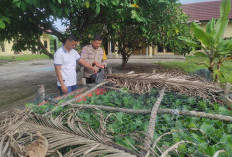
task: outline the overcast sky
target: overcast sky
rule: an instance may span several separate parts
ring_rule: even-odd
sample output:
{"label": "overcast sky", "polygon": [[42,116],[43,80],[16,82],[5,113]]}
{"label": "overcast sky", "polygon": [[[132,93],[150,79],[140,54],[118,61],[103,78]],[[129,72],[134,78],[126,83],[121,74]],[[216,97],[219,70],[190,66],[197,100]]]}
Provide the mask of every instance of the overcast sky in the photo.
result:
{"label": "overcast sky", "polygon": [[[201,2],[210,1],[216,1],[214,0],[179,0],[182,4],[193,3]],[[55,24],[55,25],[60,31],[64,31],[65,29],[65,27],[61,25],[61,21],[59,19]]]}

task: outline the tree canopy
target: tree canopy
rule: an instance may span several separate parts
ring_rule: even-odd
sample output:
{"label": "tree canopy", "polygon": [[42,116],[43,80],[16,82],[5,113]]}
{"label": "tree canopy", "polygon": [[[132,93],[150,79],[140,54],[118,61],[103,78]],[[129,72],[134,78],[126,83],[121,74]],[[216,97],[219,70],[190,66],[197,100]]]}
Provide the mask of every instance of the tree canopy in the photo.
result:
{"label": "tree canopy", "polygon": [[[177,48],[177,46],[182,47],[176,43],[178,34],[186,34],[188,27],[186,26],[187,18],[179,8],[179,4],[174,0],[169,0],[165,1],[161,0],[94,0],[73,1],[67,0],[53,0],[49,1],[41,0],[1,0],[0,3],[1,8],[0,15],[0,40],[12,40],[16,41],[13,48],[18,51],[28,49],[34,51],[39,51],[51,56],[43,46],[39,39],[43,32],[57,36],[60,41],[68,34],[74,34],[79,38],[82,44],[86,44],[90,39],[93,34],[98,33],[102,34],[108,41],[112,41],[117,44],[119,53],[122,53],[123,61],[124,68],[133,50],[140,48],[140,47],[154,44],[158,44],[164,47]],[[68,29],[62,34],[54,25],[55,19],[65,19],[64,24]]]}

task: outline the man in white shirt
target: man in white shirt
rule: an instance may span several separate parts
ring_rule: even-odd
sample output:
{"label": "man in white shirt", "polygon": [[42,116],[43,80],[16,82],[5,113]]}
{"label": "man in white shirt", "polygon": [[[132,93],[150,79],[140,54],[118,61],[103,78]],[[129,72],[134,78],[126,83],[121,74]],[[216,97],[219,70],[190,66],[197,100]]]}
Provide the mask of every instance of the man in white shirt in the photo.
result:
{"label": "man in white shirt", "polygon": [[69,93],[77,89],[77,83],[76,64],[77,62],[81,64],[85,67],[92,70],[92,71],[96,72],[96,69],[91,65],[84,60],[80,58],[80,56],[74,48],[76,47],[78,41],[76,37],[72,35],[69,35],[65,40],[61,48],[58,49],[54,55],[54,63],[57,79],[57,84],[61,94],[64,94]]}

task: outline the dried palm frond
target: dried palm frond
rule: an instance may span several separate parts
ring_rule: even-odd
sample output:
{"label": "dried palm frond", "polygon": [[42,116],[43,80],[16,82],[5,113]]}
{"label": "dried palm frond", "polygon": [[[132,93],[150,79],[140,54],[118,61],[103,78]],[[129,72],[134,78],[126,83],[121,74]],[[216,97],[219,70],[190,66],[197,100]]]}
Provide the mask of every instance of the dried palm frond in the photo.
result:
{"label": "dried palm frond", "polygon": [[24,147],[26,152],[25,154],[27,154],[24,156],[29,157],[45,157],[47,153],[48,149],[48,142],[46,138],[38,131],[37,133],[38,139],[29,144]]}
{"label": "dried palm frond", "polygon": [[189,141],[182,141],[184,140],[180,141],[176,143],[172,146],[166,150],[165,149],[165,153],[164,151],[160,157],[165,157],[169,154],[168,153],[174,150],[178,150],[177,149],[180,144],[187,143],[195,145],[198,145],[194,143]]}
{"label": "dried palm frond", "polygon": [[[47,117],[31,113],[28,111],[17,111],[1,116],[3,119],[5,115],[5,121],[2,119],[0,124],[0,128],[2,128],[5,130],[1,130],[0,142],[0,150],[1,156],[7,156],[7,154],[16,154],[16,156],[25,156],[26,152],[31,142],[37,135],[35,134],[39,131],[44,138],[48,141],[48,150],[47,155],[53,155],[58,151],[62,152],[64,156],[99,156],[104,154],[104,156],[139,156],[141,155],[134,152],[114,143],[108,138],[104,136],[101,136],[94,132],[88,125],[77,118],[74,112],[72,112],[67,116],[58,116],[55,120],[51,117]],[[14,120],[16,117],[18,124]],[[41,146],[45,149],[47,147]]]}
{"label": "dried palm frond", "polygon": [[19,146],[15,146],[11,145],[16,142],[12,139],[12,135],[16,135],[18,132],[18,127],[23,124],[30,114],[30,110],[28,109],[26,109],[21,111],[17,110],[13,110],[12,112],[3,112],[0,116],[0,156],[3,157],[12,157],[15,152],[15,147],[17,147],[18,150],[22,150],[23,149]]}
{"label": "dried palm frond", "polygon": [[213,83],[205,81],[205,80],[199,78],[186,75],[183,74],[178,76],[175,76],[171,74],[167,73],[154,73],[150,74],[146,73],[139,73],[129,72],[131,73],[123,74],[116,74],[108,75],[107,78],[111,82],[114,87],[118,87],[120,88],[125,87],[129,89],[130,91],[135,93],[142,94],[149,92],[154,88],[160,88],[164,86],[165,86],[168,91],[171,91],[190,96],[197,96],[205,98],[208,98],[214,96],[219,90],[220,92],[220,88]]}

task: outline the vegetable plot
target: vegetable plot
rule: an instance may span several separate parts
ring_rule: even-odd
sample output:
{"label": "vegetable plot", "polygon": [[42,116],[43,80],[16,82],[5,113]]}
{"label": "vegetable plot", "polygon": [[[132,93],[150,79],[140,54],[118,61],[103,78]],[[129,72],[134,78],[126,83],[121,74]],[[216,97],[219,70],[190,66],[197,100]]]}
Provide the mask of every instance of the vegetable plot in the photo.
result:
{"label": "vegetable plot", "polygon": [[[113,81],[108,80],[89,89],[86,88],[81,90],[48,102],[42,105],[32,104],[26,104],[27,108],[23,111],[8,112],[0,116],[0,153],[4,155],[18,156],[27,154],[32,143],[41,139],[45,140],[46,145],[41,146],[44,152],[51,156],[83,156],[152,156],[156,157],[163,156],[228,156],[232,155],[232,111],[223,105],[215,102],[213,103],[204,97],[194,97],[189,95],[181,95],[179,91],[176,93],[172,92],[173,87],[178,87],[163,78],[162,89],[154,88],[148,79],[142,86],[149,84],[149,93],[143,90],[143,94],[133,93],[126,88],[116,88],[105,86],[108,91],[103,90],[99,90],[101,86],[111,83],[118,84],[115,76]],[[129,88],[133,89],[131,81],[126,81],[125,77],[117,76],[120,80],[124,80],[124,83],[130,84]],[[136,84],[134,89],[138,90],[140,83],[134,78]],[[179,82],[177,83],[182,86],[180,90],[184,89],[183,83]],[[196,91],[200,91],[200,86],[195,86]],[[153,81],[154,86],[159,84]],[[214,87],[210,85],[206,87]],[[101,93],[96,91],[102,91]]]}

